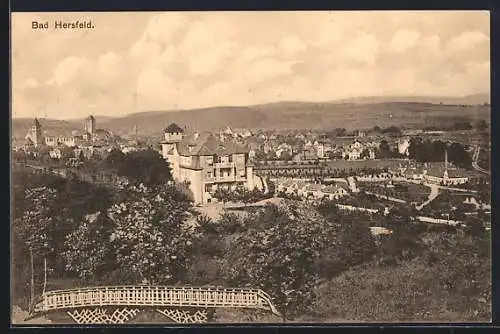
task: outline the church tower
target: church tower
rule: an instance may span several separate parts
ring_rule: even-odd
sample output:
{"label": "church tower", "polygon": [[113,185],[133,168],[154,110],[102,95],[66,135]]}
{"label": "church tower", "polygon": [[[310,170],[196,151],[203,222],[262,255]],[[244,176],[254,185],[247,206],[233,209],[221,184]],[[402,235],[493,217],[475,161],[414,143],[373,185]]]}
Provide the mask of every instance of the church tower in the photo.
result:
{"label": "church tower", "polygon": [[84,128],[86,133],[90,134],[91,135],[95,134],[96,130],[96,121],[94,117],[95,116],[90,115],[85,121]]}
{"label": "church tower", "polygon": [[35,147],[39,147],[39,146],[43,145],[43,140],[42,127],[37,118],[35,118],[32,126],[29,130],[27,136],[26,134],[26,139],[28,139],[32,141]]}

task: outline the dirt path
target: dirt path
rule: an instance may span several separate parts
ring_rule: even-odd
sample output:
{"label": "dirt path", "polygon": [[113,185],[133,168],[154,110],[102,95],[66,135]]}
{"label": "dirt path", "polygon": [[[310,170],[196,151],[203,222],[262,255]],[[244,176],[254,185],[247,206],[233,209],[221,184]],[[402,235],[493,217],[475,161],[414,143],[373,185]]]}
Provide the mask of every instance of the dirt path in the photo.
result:
{"label": "dirt path", "polygon": [[431,190],[428,198],[425,202],[415,208],[419,211],[422,210],[425,206],[432,202],[439,194],[439,186],[432,184],[425,184],[426,186],[430,187],[430,191]]}
{"label": "dirt path", "polygon": [[30,324],[34,325],[45,324],[50,324],[53,322],[45,317],[41,317],[28,320],[24,320],[28,317],[28,312],[21,309],[21,307],[15,305],[14,307],[13,305],[11,316],[12,324],[21,324],[25,325]]}

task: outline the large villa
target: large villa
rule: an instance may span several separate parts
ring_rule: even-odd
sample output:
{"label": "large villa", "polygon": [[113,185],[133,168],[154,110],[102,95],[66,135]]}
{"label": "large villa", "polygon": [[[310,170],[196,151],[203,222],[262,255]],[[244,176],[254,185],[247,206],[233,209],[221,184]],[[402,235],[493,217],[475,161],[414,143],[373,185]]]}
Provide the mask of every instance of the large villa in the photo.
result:
{"label": "large villa", "polygon": [[191,192],[192,191],[195,203],[209,203],[213,201],[213,194],[218,187],[233,189],[240,187],[251,189],[255,188],[253,168],[249,162],[248,149],[227,138],[209,133],[188,133],[174,122],[164,130],[164,140],[162,144],[162,155],[171,165],[173,177],[180,182],[188,181]]}

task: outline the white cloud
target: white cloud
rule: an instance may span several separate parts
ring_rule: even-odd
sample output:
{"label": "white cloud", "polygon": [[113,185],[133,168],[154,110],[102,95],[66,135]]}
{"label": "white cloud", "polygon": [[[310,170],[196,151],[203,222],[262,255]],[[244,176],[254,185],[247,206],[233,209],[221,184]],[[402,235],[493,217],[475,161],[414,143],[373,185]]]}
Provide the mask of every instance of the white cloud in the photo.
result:
{"label": "white cloud", "polygon": [[296,63],[292,61],[285,62],[281,62],[275,59],[271,58],[266,58],[255,62],[249,66],[242,76],[250,83],[255,83],[264,81],[275,78],[279,76],[287,75],[291,75],[292,71],[291,66]]}
{"label": "white cloud", "polygon": [[[356,95],[375,95],[389,92],[405,94],[466,94],[468,90],[489,89],[489,66],[488,31],[484,28],[487,17],[476,25],[473,14],[448,13],[446,17],[430,13],[339,13],[333,12],[271,13],[215,13],[119,14],[125,17],[112,24],[102,16],[101,22],[106,22],[106,28],[98,34],[77,35],[73,34],[37,34],[36,38],[24,30],[13,44],[19,63],[15,69],[19,105],[25,105],[26,110],[45,108],[55,115],[67,109],[87,111],[89,104],[96,105],[96,113],[117,110],[127,112],[150,108],[191,108],[222,104],[253,104],[276,99],[330,100]],[[24,45],[29,45],[38,51],[32,57]],[[411,49],[404,57],[399,53]],[[135,91],[139,97],[134,101]],[[455,36],[448,41],[446,36]]]}
{"label": "white cloud", "polygon": [[306,46],[298,37],[294,36],[291,36],[284,38],[280,41],[279,46],[280,48],[283,52],[286,57],[292,57],[306,49]]}
{"label": "white cloud", "polygon": [[482,43],[489,42],[489,37],[482,32],[474,30],[470,31],[467,31],[451,39],[447,45],[447,48],[451,51],[461,51],[466,50],[472,48],[477,44]]}
{"label": "white cloud", "polygon": [[91,73],[92,69],[91,62],[85,58],[73,57],[64,58],[57,66],[54,72],[54,78],[57,85],[61,86],[72,82],[78,78]]}
{"label": "white cloud", "polygon": [[193,24],[187,32],[182,42],[181,47],[183,54],[188,57],[193,55],[197,52],[201,51],[206,48],[211,46],[217,42],[216,34],[210,26],[201,21],[198,21]]}
{"label": "white cloud", "polygon": [[131,46],[130,52],[130,56],[138,60],[145,60],[157,57],[161,51],[161,47],[159,43],[142,39],[140,39]]}
{"label": "white cloud", "polygon": [[418,42],[421,35],[418,31],[403,29],[397,32],[393,37],[390,43],[391,48],[397,52],[403,52],[412,47],[416,46]]}
{"label": "white cloud", "polygon": [[181,29],[188,23],[188,18],[183,14],[179,13],[169,12],[170,13],[165,13],[154,15],[149,21],[143,35],[143,39],[146,41],[150,41],[163,43],[167,43],[171,42],[172,36]]}
{"label": "white cloud", "polygon": [[341,52],[344,58],[364,62],[369,64],[373,64],[375,62],[379,48],[377,40],[373,35],[366,33],[362,33],[347,45]]}
{"label": "white cloud", "polygon": [[107,52],[99,57],[97,64],[97,67],[101,74],[112,77],[118,75],[120,71],[120,67],[121,57],[117,56],[114,52]]}
{"label": "white cloud", "polygon": [[160,70],[153,68],[145,68],[139,75],[137,83],[137,93],[142,96],[149,98],[157,99],[157,98],[165,95],[172,86],[168,79],[163,74]]}
{"label": "white cloud", "polygon": [[195,75],[206,75],[211,74],[217,71],[223,64],[226,59],[232,55],[234,44],[226,40],[225,40],[211,46],[200,52],[193,55],[191,59],[189,64],[190,74]]}

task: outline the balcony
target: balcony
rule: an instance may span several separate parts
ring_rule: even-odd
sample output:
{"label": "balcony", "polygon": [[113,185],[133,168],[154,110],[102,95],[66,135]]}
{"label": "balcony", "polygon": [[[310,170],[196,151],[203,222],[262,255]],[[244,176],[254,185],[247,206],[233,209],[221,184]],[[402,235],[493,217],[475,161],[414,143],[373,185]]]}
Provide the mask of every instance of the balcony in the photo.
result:
{"label": "balcony", "polygon": [[235,167],[235,163],[233,162],[222,162],[218,163],[214,163],[214,167],[217,168],[233,168]]}

